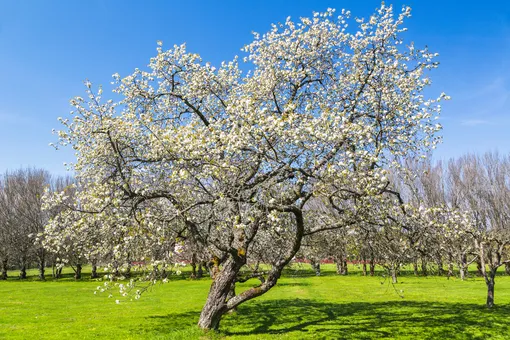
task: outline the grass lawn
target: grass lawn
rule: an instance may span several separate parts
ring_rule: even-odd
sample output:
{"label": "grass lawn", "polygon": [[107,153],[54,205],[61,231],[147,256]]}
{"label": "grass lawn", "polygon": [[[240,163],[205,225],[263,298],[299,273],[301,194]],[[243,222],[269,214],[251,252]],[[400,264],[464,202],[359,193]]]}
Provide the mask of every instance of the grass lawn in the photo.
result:
{"label": "grass lawn", "polygon": [[[76,283],[68,277],[57,281],[40,282],[35,279],[21,282],[14,278],[0,283],[0,339],[205,339],[211,337],[224,339],[301,339],[305,338],[322,339],[407,339],[480,339],[484,338],[505,339],[510,338],[510,277],[503,276],[496,278],[495,307],[492,311],[484,307],[486,288],[482,278],[472,278],[463,282],[454,278],[401,276],[399,284],[393,285],[379,273],[377,277],[361,277],[354,267],[349,276],[341,277],[334,274],[333,265],[323,265],[324,277],[311,276],[311,270],[289,270],[276,287],[264,296],[241,305],[237,313],[228,315],[222,320],[220,333],[205,335],[195,326],[211,282],[208,278],[192,281],[186,279],[187,272],[165,284],[156,286],[139,300],[125,300],[117,304],[106,293],[94,295],[94,288],[102,283],[85,279]],[[240,291],[257,282],[253,281],[238,286]]]}

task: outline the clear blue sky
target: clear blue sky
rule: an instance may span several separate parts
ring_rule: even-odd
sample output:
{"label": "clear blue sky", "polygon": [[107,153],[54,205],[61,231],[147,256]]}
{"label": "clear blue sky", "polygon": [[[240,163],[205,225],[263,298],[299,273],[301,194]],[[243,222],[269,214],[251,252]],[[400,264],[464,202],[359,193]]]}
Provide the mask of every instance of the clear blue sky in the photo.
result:
{"label": "clear blue sky", "polygon": [[[310,16],[313,11],[322,11],[329,7],[350,9],[354,16],[369,16],[381,1],[276,1],[119,1],[101,0],[79,1],[42,1],[0,0],[0,172],[24,166],[42,167],[59,174],[64,174],[63,161],[74,161],[71,151],[56,151],[47,144],[56,140],[50,129],[60,127],[56,117],[66,116],[70,109],[68,101],[71,97],[84,94],[82,80],[89,79],[96,84],[109,84],[113,73],[128,74],[136,67],[143,67],[154,54],[157,40],[162,40],[167,47],[186,42],[189,50],[201,54],[204,60],[218,63],[241,53],[240,48],[251,41],[251,31],[263,33],[269,29],[272,22],[284,21],[286,17]],[[435,153],[436,158],[443,159],[460,155],[466,152],[482,152],[489,149],[510,152],[510,1],[458,1],[412,0],[408,1],[385,1],[400,9],[403,4],[413,7],[413,16],[408,22],[407,38],[420,46],[428,45],[431,50],[439,53],[440,68],[432,74],[433,93],[447,92],[453,99],[445,105],[442,118],[444,142]]]}

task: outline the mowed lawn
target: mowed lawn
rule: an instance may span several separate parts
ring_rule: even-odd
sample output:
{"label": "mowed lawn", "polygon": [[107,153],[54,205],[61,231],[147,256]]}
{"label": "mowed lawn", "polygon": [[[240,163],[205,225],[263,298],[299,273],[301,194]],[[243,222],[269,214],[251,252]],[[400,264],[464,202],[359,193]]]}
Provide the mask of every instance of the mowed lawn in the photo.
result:
{"label": "mowed lawn", "polygon": [[[350,276],[336,276],[331,265],[325,265],[324,276],[316,277],[303,267],[296,270],[289,270],[276,287],[264,296],[241,305],[236,313],[228,315],[222,320],[220,332],[204,334],[195,327],[209,288],[210,279],[188,280],[186,272],[165,284],[157,285],[139,300],[123,300],[118,304],[105,293],[94,295],[94,289],[102,283],[85,279],[76,283],[67,277],[58,281],[39,282],[34,279],[21,282],[14,278],[0,283],[0,339],[205,339],[209,338],[228,339],[331,339],[444,339],[448,338],[461,339],[481,338],[510,339],[510,276],[497,277],[495,298],[497,306],[492,311],[484,307],[486,289],[482,278],[471,278],[463,282],[458,279],[434,276],[425,277],[401,276],[399,284],[393,285],[380,272],[374,277],[361,277],[354,267]],[[238,286],[238,291],[249,286],[249,282]]]}

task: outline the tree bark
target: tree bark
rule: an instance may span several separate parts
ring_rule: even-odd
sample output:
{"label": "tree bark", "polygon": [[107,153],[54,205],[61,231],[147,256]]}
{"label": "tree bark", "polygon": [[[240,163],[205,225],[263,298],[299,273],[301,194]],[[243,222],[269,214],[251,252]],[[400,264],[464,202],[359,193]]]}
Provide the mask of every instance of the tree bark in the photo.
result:
{"label": "tree bark", "polygon": [[77,264],[76,265],[76,266],[74,278],[76,280],[80,280],[82,277],[82,265],[83,264],[79,263]]}
{"label": "tree bark", "polygon": [[45,259],[44,255],[41,255],[39,258],[39,262],[38,266],[39,272],[39,279],[43,281],[45,281]]}
{"label": "tree bark", "polygon": [[459,269],[460,279],[464,281],[468,273],[467,256],[466,254],[462,254],[461,257],[459,265]]}
{"label": "tree bark", "polygon": [[392,283],[394,284],[398,283],[397,274],[397,268],[393,267],[391,267],[390,270],[391,277],[392,279]]}
{"label": "tree bark", "polygon": [[24,257],[22,257],[21,260],[20,272],[19,277],[21,279],[25,279],[27,278],[26,269],[26,265],[27,259]]}
{"label": "tree bark", "polygon": [[197,279],[199,279],[203,277],[203,269],[202,262],[199,262],[198,264],[197,275]]}
{"label": "tree bark", "polygon": [[[193,259],[190,265],[191,265],[192,272],[191,270],[190,280],[191,279],[196,279],[197,277],[197,266]],[[194,258],[194,255],[193,256]]]}
{"label": "tree bark", "polygon": [[370,263],[370,267],[369,265],[370,271],[370,276],[374,276],[375,274],[375,259],[372,257],[371,256]]}
{"label": "tree bark", "polygon": [[56,279],[60,279],[62,276],[62,274],[63,266],[58,266],[55,272],[55,277]]}
{"label": "tree bark", "polygon": [[425,259],[423,257],[421,260],[421,267],[422,275],[424,276],[428,276],[427,264]]}
{"label": "tree bark", "polygon": [[413,267],[414,273],[415,276],[419,276],[418,265],[418,263],[416,259],[413,263]]}
{"label": "tree bark", "polygon": [[310,260],[310,264],[312,268],[315,273],[316,276],[320,276],[321,274],[321,272],[320,261]]}
{"label": "tree bark", "polygon": [[218,329],[221,318],[225,313],[245,302],[264,294],[275,286],[285,266],[289,264],[301,247],[301,242],[304,235],[304,223],[303,214],[300,208],[293,206],[288,206],[285,211],[293,212],[296,219],[296,230],[291,248],[286,251],[283,257],[272,263],[272,268],[269,272],[266,280],[259,286],[248,289],[233,297],[228,298],[232,285],[236,281],[239,271],[246,263],[246,252],[240,253],[238,249],[232,249],[230,256],[225,262],[222,269],[214,275],[214,280],[212,284],[205,304],[203,308],[199,319],[198,326],[203,329]]}
{"label": "tree bark", "polygon": [[8,258],[6,257],[2,259],[1,263],[1,267],[0,280],[7,280],[8,274],[7,275],[8,263]]}
{"label": "tree bark", "polygon": [[223,267],[215,276],[213,281],[205,304],[203,308],[199,319],[198,326],[203,329],[212,329],[217,330],[219,327],[220,321],[223,315],[228,312],[227,301],[231,292],[232,286],[234,284],[240,269],[245,264],[241,261],[229,258],[226,262]]}
{"label": "tree bark", "polygon": [[484,274],[482,268],[482,264],[480,259],[479,258],[476,262],[477,264],[477,275],[480,276],[484,276]]}
{"label": "tree bark", "polygon": [[494,305],[494,289],[495,283],[494,278],[487,280],[487,300],[486,305],[488,308],[492,308]]}
{"label": "tree bark", "polygon": [[443,262],[441,258],[439,258],[436,260],[436,264],[438,269],[438,274],[439,276],[443,276],[444,274]]}
{"label": "tree bark", "polygon": [[95,260],[92,264],[91,275],[91,279],[95,279],[99,277],[98,273],[97,272],[97,266],[95,262]]}
{"label": "tree bark", "polygon": [[367,276],[367,265],[366,260],[367,259],[363,258],[362,270],[363,276]]}
{"label": "tree bark", "polygon": [[506,275],[510,275],[510,263],[505,263],[505,273]]}
{"label": "tree bark", "polygon": [[348,275],[348,269],[347,262],[344,258],[344,260],[342,260],[342,265],[343,263],[342,269],[343,269],[341,274],[344,275]]}
{"label": "tree bark", "polygon": [[447,275],[448,279],[452,276],[454,275],[454,259],[452,254],[450,252],[448,255],[448,270]]}

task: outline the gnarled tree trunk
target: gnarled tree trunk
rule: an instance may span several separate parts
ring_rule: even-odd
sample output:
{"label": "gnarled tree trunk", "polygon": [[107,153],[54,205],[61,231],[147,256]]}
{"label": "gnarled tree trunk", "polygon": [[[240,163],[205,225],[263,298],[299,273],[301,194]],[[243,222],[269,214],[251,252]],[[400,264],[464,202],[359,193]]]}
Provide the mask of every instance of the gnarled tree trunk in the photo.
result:
{"label": "gnarled tree trunk", "polygon": [[203,329],[213,329],[215,330],[219,328],[221,317],[228,312],[227,301],[232,299],[230,295],[232,286],[234,284],[240,269],[244,265],[244,261],[241,259],[234,259],[230,258],[226,262],[223,267],[215,276],[212,284],[205,304],[203,308],[199,319],[198,326]]}

